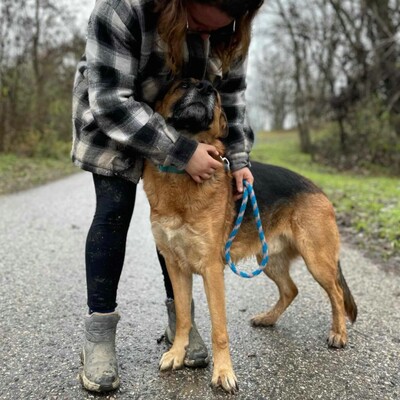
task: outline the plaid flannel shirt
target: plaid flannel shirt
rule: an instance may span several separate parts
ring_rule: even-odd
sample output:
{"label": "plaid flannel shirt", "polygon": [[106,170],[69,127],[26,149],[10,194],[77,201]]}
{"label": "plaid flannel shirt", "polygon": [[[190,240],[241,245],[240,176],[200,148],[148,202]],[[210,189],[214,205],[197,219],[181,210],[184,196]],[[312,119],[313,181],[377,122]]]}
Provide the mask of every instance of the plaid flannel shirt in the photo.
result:
{"label": "plaid flannel shirt", "polygon": [[[167,47],[161,40],[157,32],[158,15],[154,11],[154,0],[98,0],[89,20],[85,53],[78,65],[73,88],[73,141],[71,154],[73,162],[83,169],[102,175],[117,175],[137,183],[141,177],[144,157],[159,165],[173,166],[183,170],[197,147],[197,142],[180,135],[174,128],[166,124],[162,116],[153,110],[155,101],[160,90],[172,78],[165,61]],[[245,119],[245,62],[239,62],[222,76],[219,60],[205,53],[205,78],[212,82],[221,95],[222,105],[228,119],[229,131],[225,143],[232,170],[247,166],[254,136]],[[185,65],[189,65],[189,51],[186,43],[183,52]]]}

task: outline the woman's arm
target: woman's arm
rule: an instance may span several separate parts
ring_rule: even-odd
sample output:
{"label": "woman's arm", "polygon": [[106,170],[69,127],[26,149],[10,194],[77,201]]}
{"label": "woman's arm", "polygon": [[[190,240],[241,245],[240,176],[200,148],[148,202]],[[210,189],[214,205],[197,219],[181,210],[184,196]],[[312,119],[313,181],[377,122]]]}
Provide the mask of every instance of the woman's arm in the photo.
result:
{"label": "woman's arm", "polygon": [[228,154],[226,154],[230,161],[232,172],[249,166],[249,154],[254,142],[254,135],[252,130],[246,120],[246,115],[245,92],[246,88],[245,71],[245,62],[239,62],[231,68],[231,69],[223,79],[217,89],[221,96],[222,105],[227,117],[229,129],[229,135],[223,140]]}
{"label": "woman's arm", "polygon": [[138,72],[141,49],[141,19],[136,13],[132,6],[128,7],[127,2],[98,1],[89,21],[86,51],[89,86],[89,101],[91,111],[98,126],[110,138],[110,146],[130,150],[140,154],[158,164],[171,165],[184,169],[197,147],[197,143],[178,134],[175,129],[167,125],[161,115],[155,112],[146,104],[135,99],[135,87],[138,76]]}

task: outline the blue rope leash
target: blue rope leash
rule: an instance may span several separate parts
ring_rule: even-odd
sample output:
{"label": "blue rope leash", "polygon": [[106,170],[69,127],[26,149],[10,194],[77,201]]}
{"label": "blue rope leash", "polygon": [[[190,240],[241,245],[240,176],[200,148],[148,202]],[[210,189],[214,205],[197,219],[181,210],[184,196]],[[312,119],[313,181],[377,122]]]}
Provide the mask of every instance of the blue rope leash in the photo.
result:
{"label": "blue rope leash", "polygon": [[[252,278],[260,274],[265,267],[268,261],[268,246],[266,242],[258,207],[255,195],[252,185],[244,179],[244,189],[241,206],[233,229],[225,246],[225,259],[232,271],[236,274],[244,278]],[[232,243],[238,232],[242,222],[247,205],[249,196],[251,202],[260,240],[262,247],[262,251],[263,257],[257,269],[250,273],[239,271],[231,259],[230,251]]]}

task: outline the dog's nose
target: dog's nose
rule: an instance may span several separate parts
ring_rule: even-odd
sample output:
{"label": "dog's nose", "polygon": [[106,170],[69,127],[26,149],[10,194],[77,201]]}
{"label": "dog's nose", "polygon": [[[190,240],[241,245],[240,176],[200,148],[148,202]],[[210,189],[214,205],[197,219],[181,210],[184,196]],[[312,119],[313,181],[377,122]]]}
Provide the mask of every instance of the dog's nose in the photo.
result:
{"label": "dog's nose", "polygon": [[197,91],[198,90],[200,94],[210,95],[213,91],[214,90],[212,84],[209,82],[205,80],[201,80],[196,86]]}

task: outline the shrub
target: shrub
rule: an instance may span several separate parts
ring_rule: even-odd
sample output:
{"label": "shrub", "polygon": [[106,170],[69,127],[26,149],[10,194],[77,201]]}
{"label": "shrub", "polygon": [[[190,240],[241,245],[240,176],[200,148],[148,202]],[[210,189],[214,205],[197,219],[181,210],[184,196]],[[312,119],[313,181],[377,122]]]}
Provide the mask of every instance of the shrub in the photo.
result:
{"label": "shrub", "polygon": [[359,103],[348,114],[344,123],[345,137],[345,147],[340,143],[339,124],[329,125],[327,130],[327,134],[316,138],[313,144],[313,159],[318,162],[329,165],[333,165],[339,169],[344,170],[350,169],[365,173],[374,172],[379,172],[382,167],[389,170],[392,175],[400,175],[400,143],[392,126],[389,115],[379,98],[374,97]]}

